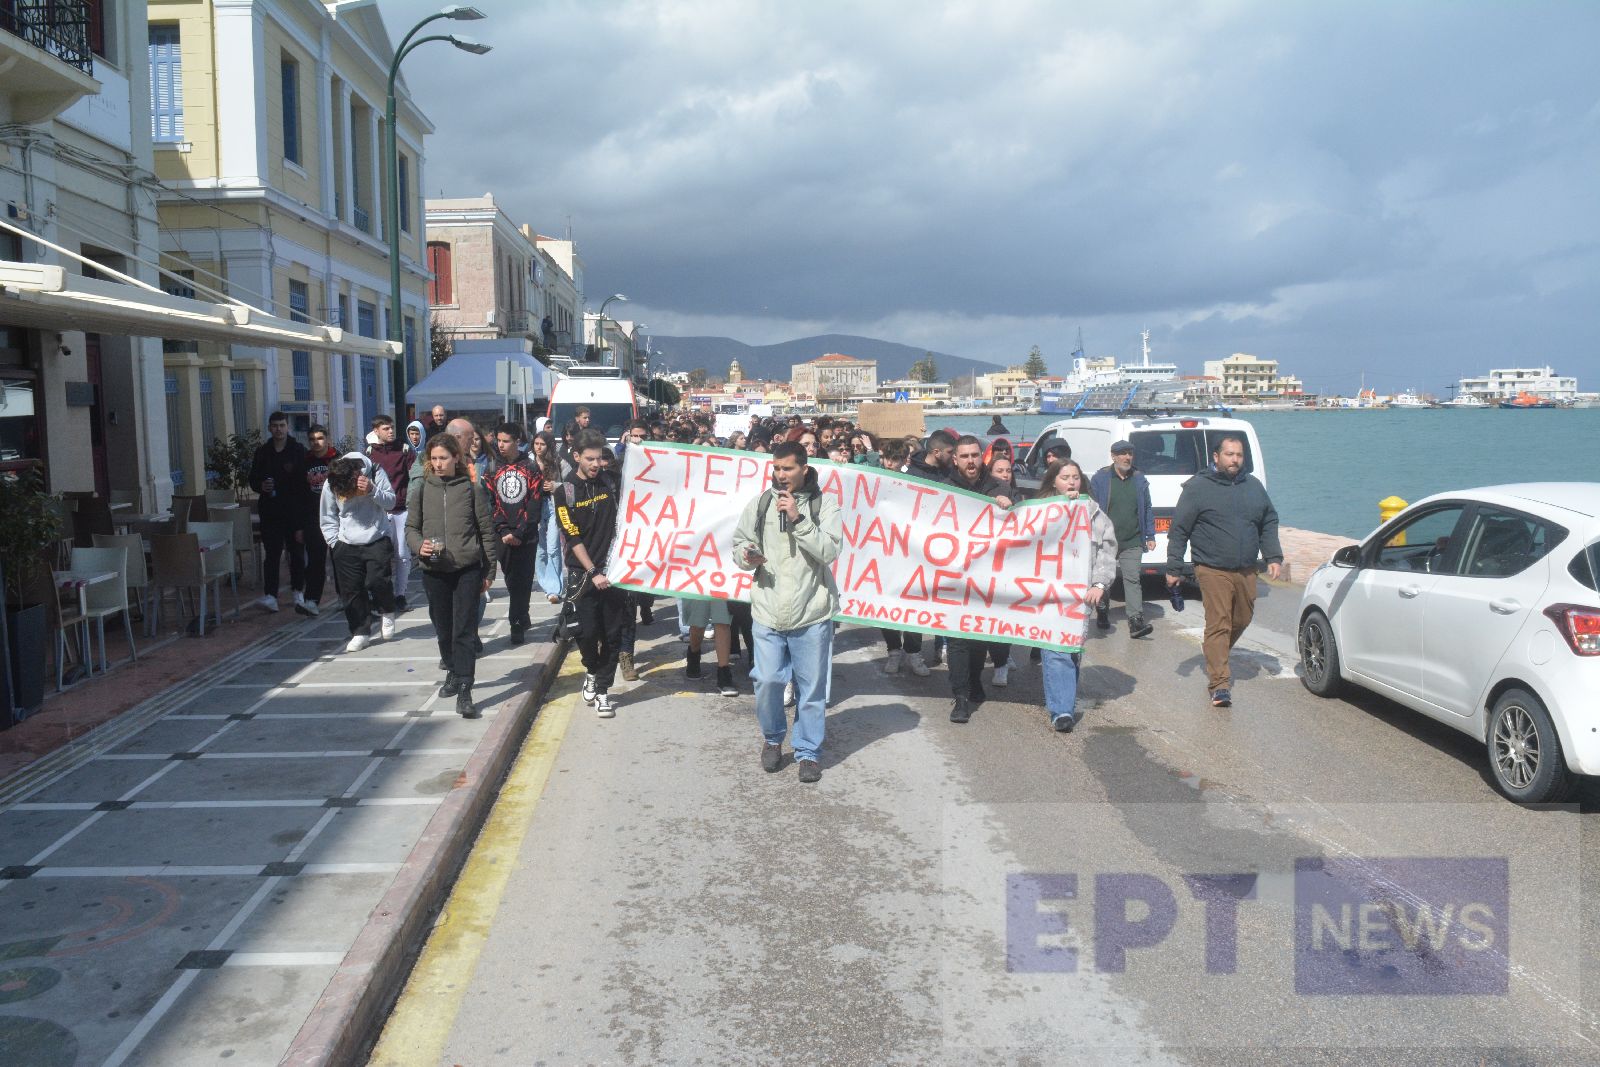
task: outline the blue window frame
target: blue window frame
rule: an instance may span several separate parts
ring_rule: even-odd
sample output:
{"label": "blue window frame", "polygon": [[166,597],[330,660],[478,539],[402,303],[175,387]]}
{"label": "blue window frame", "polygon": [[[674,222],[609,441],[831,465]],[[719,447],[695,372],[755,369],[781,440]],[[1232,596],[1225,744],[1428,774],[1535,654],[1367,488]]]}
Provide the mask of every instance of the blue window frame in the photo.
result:
{"label": "blue window frame", "polygon": [[151,24],[148,28],[152,138],[159,143],[182,142],[184,134],[181,42],[178,24]]}

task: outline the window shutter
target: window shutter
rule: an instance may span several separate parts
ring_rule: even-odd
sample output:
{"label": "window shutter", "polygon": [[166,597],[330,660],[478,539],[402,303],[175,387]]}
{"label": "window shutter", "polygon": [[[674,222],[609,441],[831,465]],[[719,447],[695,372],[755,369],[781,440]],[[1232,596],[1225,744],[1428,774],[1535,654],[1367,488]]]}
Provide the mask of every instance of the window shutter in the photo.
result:
{"label": "window shutter", "polygon": [[430,304],[441,305],[453,303],[453,295],[451,249],[447,243],[431,241],[428,245],[428,267],[434,277],[430,284]]}
{"label": "window shutter", "polygon": [[179,29],[176,25],[150,25],[149,30],[149,56],[152,117],[152,138],[158,142],[174,142],[183,140],[183,98],[181,52]]}

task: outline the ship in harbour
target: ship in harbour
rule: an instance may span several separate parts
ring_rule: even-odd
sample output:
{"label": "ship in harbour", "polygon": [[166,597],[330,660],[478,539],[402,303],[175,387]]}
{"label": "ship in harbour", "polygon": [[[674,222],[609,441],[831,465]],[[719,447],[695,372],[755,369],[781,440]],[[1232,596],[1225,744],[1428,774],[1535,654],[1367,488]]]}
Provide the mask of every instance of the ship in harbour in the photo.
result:
{"label": "ship in harbour", "polygon": [[1039,396],[1039,412],[1047,414],[1066,414],[1101,406],[1107,399],[1127,394],[1142,397],[1141,402],[1176,403],[1183,399],[1185,386],[1178,378],[1178,368],[1175,363],[1152,363],[1148,330],[1141,332],[1142,362],[1117,366],[1113,358],[1089,359],[1084,353],[1081,330],[1072,361],[1072,372],[1057,384],[1041,389]]}

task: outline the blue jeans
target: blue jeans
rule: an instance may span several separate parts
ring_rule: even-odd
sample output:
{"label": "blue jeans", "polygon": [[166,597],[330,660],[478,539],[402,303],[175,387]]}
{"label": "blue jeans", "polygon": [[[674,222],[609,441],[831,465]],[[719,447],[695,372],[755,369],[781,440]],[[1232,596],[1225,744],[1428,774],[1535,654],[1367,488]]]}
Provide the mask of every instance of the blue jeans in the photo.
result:
{"label": "blue jeans", "polygon": [[753,622],[755,699],[759,725],[767,744],[781,744],[788,733],[788,722],[783,703],[784,686],[791,676],[796,687],[797,713],[791,746],[796,760],[816,760],[824,739],[827,688],[831,669],[833,629],[831,619],[791,631],[774,630],[757,621]]}
{"label": "blue jeans", "polygon": [[1074,716],[1078,685],[1081,653],[1068,653],[1047,649],[1042,651],[1042,668],[1046,707],[1053,721],[1063,715]]}
{"label": "blue jeans", "polygon": [[535,569],[536,582],[543,592],[550,595],[561,596],[565,594],[565,584],[560,527],[554,518],[553,497],[546,495],[543,507]]}

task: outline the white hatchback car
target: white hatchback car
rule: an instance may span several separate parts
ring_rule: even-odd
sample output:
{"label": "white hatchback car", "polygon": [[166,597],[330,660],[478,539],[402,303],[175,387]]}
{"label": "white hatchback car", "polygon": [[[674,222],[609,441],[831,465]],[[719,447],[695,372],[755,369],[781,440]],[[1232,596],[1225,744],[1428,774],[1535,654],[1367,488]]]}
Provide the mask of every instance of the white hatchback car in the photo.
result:
{"label": "white hatchback car", "polygon": [[1317,696],[1334,697],[1346,681],[1377,692],[1485,741],[1491,773],[1507,796],[1521,803],[1555,802],[1565,797],[1574,775],[1600,775],[1600,483],[1527,483],[1439,494],[1412,505],[1359,544],[1341,549],[1308,580],[1300,605],[1298,639],[1304,685]]}

